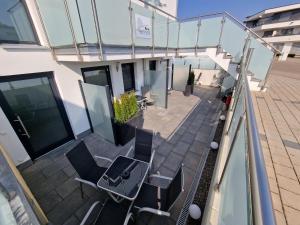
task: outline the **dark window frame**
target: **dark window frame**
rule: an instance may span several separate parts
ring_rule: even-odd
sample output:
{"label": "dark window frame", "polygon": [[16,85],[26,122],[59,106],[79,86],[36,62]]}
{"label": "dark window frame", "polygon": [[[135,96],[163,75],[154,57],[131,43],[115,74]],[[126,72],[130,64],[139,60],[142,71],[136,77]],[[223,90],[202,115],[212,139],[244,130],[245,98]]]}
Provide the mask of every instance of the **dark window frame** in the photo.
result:
{"label": "dark window frame", "polygon": [[[33,22],[32,18],[30,14],[29,9],[25,1],[23,0],[18,0],[18,3],[22,4],[24,8],[26,14],[32,30],[35,40],[35,42],[27,41],[19,41],[5,40],[1,40],[0,38],[0,44],[25,44],[36,45],[40,45],[41,47],[41,43],[38,37],[36,29]],[[45,35],[47,35],[46,33]]]}
{"label": "dark window frame", "polygon": [[[123,83],[124,91],[127,92],[132,91],[136,91],[135,77],[134,64],[135,63],[124,63],[122,64],[121,65],[122,73]],[[127,88],[125,88],[124,79],[123,66],[125,65],[130,65],[131,69],[130,67],[131,73],[130,73],[132,80],[132,84],[131,82],[132,87],[130,88],[125,89]]]}
{"label": "dark window frame", "polygon": [[75,135],[71,125],[70,120],[65,107],[64,102],[58,89],[54,74],[54,71],[43,71],[41,72],[31,73],[0,76],[0,82],[6,82],[31,79],[39,78],[43,78],[48,77],[49,85],[61,116],[67,132],[69,136],[65,138],[46,147],[42,149],[38,152],[34,152],[29,142],[22,141],[23,137],[15,130],[15,126],[10,122],[14,119],[12,112],[8,103],[3,96],[0,90],[0,100],[4,110],[3,110],[5,115],[10,123],[19,139],[24,146],[32,161],[39,157],[57,148],[71,140],[75,139]]}
{"label": "dark window frame", "polygon": [[87,83],[86,78],[84,73],[86,72],[100,70],[105,69],[107,77],[108,84],[111,94],[111,96],[114,96],[112,84],[111,77],[110,69],[108,65],[103,66],[89,67],[87,67],[81,68],[81,71],[84,83]]}
{"label": "dark window frame", "polygon": [[157,71],[156,70],[156,68],[157,60],[150,60],[149,63],[149,70]]}

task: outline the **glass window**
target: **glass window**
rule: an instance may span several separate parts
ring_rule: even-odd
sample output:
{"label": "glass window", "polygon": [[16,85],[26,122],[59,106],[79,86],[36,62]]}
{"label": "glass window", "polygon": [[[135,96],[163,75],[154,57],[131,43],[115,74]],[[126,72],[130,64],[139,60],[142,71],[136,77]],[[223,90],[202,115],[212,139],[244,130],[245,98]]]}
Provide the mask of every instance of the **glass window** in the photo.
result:
{"label": "glass window", "polygon": [[125,63],[127,64],[122,64],[122,72],[123,76],[124,90],[127,91],[135,90],[135,85],[134,68],[134,64],[132,63]]}
{"label": "glass window", "polygon": [[293,30],[295,29],[292,28],[288,28],[290,29],[282,29],[280,33],[282,34],[280,35],[292,35],[293,34]]}
{"label": "glass window", "polygon": [[149,62],[149,70],[154,70],[155,72],[156,68],[156,60],[152,60],[150,61]]}
{"label": "glass window", "polygon": [[276,13],[272,16],[272,20],[279,20],[281,16],[281,13]]}
{"label": "glass window", "polygon": [[37,42],[28,16],[25,7],[21,1],[17,0],[1,0],[0,15],[0,42],[5,43],[35,43]]}
{"label": "glass window", "polygon": [[265,31],[263,35],[263,37],[269,37],[273,35],[273,30],[269,31]]}
{"label": "glass window", "polygon": [[112,87],[111,83],[109,66],[102,66],[100,67],[96,67],[82,68],[82,73],[84,78],[84,82],[87,83],[101,86],[105,86],[108,85],[112,95],[113,95]]}

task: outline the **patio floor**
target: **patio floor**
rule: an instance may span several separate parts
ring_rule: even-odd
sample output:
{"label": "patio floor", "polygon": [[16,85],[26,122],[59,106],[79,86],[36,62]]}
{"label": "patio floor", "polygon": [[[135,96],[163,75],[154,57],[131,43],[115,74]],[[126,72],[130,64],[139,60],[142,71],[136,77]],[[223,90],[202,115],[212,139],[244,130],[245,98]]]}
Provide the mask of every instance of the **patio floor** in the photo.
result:
{"label": "patio floor", "polygon": [[[185,184],[185,191],[180,197],[172,209],[170,218],[153,216],[148,214],[140,215],[137,219],[137,224],[175,224],[182,208],[187,195],[191,187],[195,174],[202,171],[200,165],[204,165],[209,149],[209,145],[218,122],[218,116],[222,108],[222,104],[220,100],[216,98],[218,89],[207,87],[195,87],[194,95],[186,97],[180,92],[172,91],[168,98],[169,105],[168,109],[163,109],[152,106],[147,109],[144,113],[144,128],[154,130],[157,134],[154,138],[153,143],[156,154],[154,160],[154,172],[158,171],[163,175],[169,176],[173,177],[178,167],[184,162]],[[73,141],[64,146],[40,158],[31,166],[21,171],[26,181],[52,224],[57,225],[65,224],[72,225],[79,224],[85,214],[94,201],[104,199],[107,195],[84,185],[85,198],[81,198],[79,186],[78,182],[74,181],[76,174],[64,154],[79,142]],[[95,154],[113,158],[120,154],[125,154],[133,142],[127,144],[126,146],[120,147],[107,142],[99,136],[95,134],[89,134],[84,140],[92,154]]]}
{"label": "patio floor", "polygon": [[289,59],[284,62],[275,62],[272,68],[269,80],[267,84],[268,88],[266,92],[253,92],[253,99],[256,117],[261,139],[262,145],[272,198],[274,211],[276,219],[278,225],[293,225],[300,224],[300,91],[300,59]]}

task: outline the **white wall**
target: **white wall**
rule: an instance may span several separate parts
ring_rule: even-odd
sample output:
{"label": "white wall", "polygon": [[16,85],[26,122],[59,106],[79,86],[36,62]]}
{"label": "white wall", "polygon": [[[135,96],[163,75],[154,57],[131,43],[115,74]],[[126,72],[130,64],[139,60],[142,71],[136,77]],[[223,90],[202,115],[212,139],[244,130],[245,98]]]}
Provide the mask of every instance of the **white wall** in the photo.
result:
{"label": "white wall", "polygon": [[[80,71],[80,65],[75,66],[74,64],[70,63],[66,65],[62,64],[59,64],[53,60],[51,55],[48,50],[39,48],[33,49],[23,48],[25,49],[6,47],[8,48],[0,48],[0,76],[22,74],[39,72],[54,71],[54,77],[64,104],[74,135],[77,135],[89,129],[90,127],[88,121],[82,96],[79,86],[78,80],[83,80]],[[19,154],[24,151],[24,148],[19,145],[15,145],[15,138],[7,139],[1,140],[1,144],[7,147],[16,164],[28,160],[27,156],[22,159],[13,157],[15,155]],[[1,132],[5,132],[11,135],[11,127],[6,118],[1,117]]]}
{"label": "white wall", "polygon": [[[57,85],[67,113],[73,132],[75,136],[91,128],[90,127],[87,117],[84,103],[79,86],[79,80],[83,80],[81,73],[81,68],[105,65],[109,65],[114,95],[118,96],[124,92],[124,88],[123,81],[121,64],[124,63],[133,62],[135,70],[135,80],[137,93],[140,94],[140,90],[144,83],[143,60],[131,60],[116,62],[103,62],[93,63],[71,62],[58,63],[53,59],[51,54],[48,49],[42,47],[36,46],[27,47],[18,45],[5,45],[0,48],[0,76],[22,74],[40,72],[53,71],[55,79]],[[2,111],[0,113],[1,126],[0,133],[0,140],[2,145],[4,145],[11,155],[17,165],[29,159],[29,157],[14,131]]]}

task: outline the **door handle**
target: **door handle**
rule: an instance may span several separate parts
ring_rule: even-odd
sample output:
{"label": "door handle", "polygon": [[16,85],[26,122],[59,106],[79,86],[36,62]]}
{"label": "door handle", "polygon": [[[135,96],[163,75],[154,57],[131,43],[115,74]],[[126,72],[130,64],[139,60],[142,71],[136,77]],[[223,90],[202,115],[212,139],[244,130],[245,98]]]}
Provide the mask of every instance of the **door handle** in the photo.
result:
{"label": "door handle", "polygon": [[13,121],[18,122],[19,122],[23,129],[25,133],[23,134],[20,135],[27,136],[29,139],[30,137],[30,135],[25,126],[22,120],[21,121],[21,117],[18,115],[16,115],[17,119]]}

